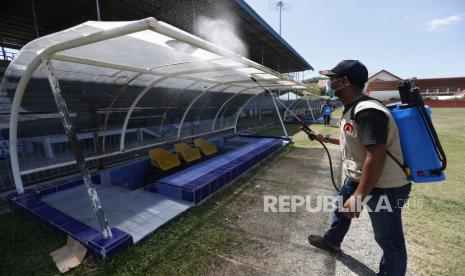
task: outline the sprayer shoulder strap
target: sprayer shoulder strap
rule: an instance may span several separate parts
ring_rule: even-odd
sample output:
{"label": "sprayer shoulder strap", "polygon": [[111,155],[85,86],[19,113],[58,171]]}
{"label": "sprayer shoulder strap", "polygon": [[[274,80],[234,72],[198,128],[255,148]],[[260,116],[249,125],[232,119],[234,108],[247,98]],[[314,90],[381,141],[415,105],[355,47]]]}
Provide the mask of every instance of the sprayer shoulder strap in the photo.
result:
{"label": "sprayer shoulder strap", "polygon": [[[361,102],[369,100],[373,100],[378,102],[382,104],[384,107],[384,103],[383,102],[377,99],[366,96],[365,96],[362,98],[352,107],[350,117],[351,120],[355,120],[355,111],[357,107],[357,105]],[[406,171],[406,167],[396,158],[387,150],[387,155],[393,159],[394,161],[402,170],[407,176],[408,178],[408,175]]]}
{"label": "sprayer shoulder strap", "polygon": [[384,106],[384,105],[380,100],[373,98],[372,98],[368,96],[361,96],[363,97],[359,99],[352,108],[351,110],[350,117],[351,120],[355,120],[355,111],[357,107],[358,104],[365,101],[371,100],[376,101],[380,103]]}
{"label": "sprayer shoulder strap", "polygon": [[395,162],[404,172],[405,173],[407,174],[406,169],[406,167],[397,159],[387,150],[387,152],[386,150],[388,156],[392,158]]}

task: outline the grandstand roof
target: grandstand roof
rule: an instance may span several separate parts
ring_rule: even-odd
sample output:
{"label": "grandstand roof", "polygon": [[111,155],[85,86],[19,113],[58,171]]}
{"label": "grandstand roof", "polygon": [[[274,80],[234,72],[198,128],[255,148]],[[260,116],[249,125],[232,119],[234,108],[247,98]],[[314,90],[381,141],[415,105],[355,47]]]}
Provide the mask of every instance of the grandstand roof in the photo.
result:
{"label": "grandstand roof", "polygon": [[[124,0],[120,1],[100,1],[100,10],[102,21],[121,21],[136,20],[148,17],[154,17],[195,35],[201,36],[196,28],[196,23],[199,17],[206,16],[213,18],[231,18],[240,37],[248,47],[248,58],[274,70],[283,73],[313,70],[312,66],[278,34],[243,0],[195,0],[187,1],[165,0],[146,0],[136,1]],[[62,1],[58,0],[39,1],[20,0],[16,1],[6,1],[0,10],[0,38],[7,47],[19,48],[35,38],[65,29],[87,21],[97,19],[95,0]]]}

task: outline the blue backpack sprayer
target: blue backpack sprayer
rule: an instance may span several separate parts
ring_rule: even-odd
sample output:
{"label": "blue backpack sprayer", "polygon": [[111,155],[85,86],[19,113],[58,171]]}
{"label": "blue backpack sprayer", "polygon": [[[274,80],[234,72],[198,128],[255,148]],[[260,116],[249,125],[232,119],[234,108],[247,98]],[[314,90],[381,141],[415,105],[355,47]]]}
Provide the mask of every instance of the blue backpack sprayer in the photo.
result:
{"label": "blue backpack sprayer", "polygon": [[387,106],[395,120],[398,127],[404,161],[403,167],[410,180],[417,183],[433,182],[446,180],[444,171],[447,165],[447,159],[434,127],[431,120],[431,109],[426,106],[420,94],[419,88],[414,85],[410,80],[402,80],[398,86],[401,99],[401,103]]}
{"label": "blue backpack sprayer", "polygon": [[[404,162],[394,159],[399,166],[403,168],[408,178],[415,183],[420,183],[441,181],[445,180],[445,171],[447,164],[446,156],[443,149],[431,120],[431,109],[425,105],[419,90],[410,80],[402,80],[398,86],[401,102],[393,105],[387,106],[396,122],[399,133]],[[300,129],[305,132],[310,140],[315,140],[311,129],[296,115],[283,104],[278,101],[300,124]],[[334,179],[331,156],[325,144],[321,141],[317,140],[324,148],[327,154],[329,161],[332,183],[335,189],[339,192],[339,188]],[[251,79],[264,89],[268,93],[272,94],[252,77]]]}

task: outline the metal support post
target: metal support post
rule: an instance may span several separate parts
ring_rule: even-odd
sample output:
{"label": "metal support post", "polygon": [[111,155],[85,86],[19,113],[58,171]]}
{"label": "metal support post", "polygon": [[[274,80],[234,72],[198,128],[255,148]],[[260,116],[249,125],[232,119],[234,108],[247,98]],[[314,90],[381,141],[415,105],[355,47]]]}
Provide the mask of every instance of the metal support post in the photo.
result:
{"label": "metal support post", "polygon": [[275,97],[270,93],[270,95],[272,99],[273,103],[279,118],[281,125],[283,129],[283,131],[286,137],[290,137],[289,136],[286,129],[281,116],[280,112],[276,103]]}
{"label": "metal support post", "polygon": [[6,62],[7,58],[7,57],[3,41],[3,38],[0,37],[0,42],[2,50],[3,57],[3,61],[4,59]]}
{"label": "metal support post", "polygon": [[94,185],[88,168],[85,162],[84,155],[80,146],[75,127],[72,123],[69,114],[65,100],[61,93],[61,89],[58,81],[55,75],[53,67],[50,59],[45,59],[44,57],[43,62],[46,68],[49,82],[53,93],[54,99],[58,109],[65,131],[74,153],[76,162],[78,166],[84,182],[87,187],[87,191],[95,214],[101,229],[103,235],[105,239],[111,238],[112,234],[106,218],[99,198]]}
{"label": "metal support post", "polygon": [[307,103],[308,107],[310,110],[313,120],[314,122],[315,120],[315,119],[312,109],[314,108],[311,107],[307,98],[305,98],[305,100]]}
{"label": "metal support post", "polygon": [[96,0],[96,4],[97,20],[100,21],[101,21],[101,17],[100,8],[99,0]]}
{"label": "metal support post", "polygon": [[31,6],[33,18],[33,21],[36,34],[36,37],[39,37],[40,36],[39,31],[38,22],[36,13],[34,0],[31,1]]}

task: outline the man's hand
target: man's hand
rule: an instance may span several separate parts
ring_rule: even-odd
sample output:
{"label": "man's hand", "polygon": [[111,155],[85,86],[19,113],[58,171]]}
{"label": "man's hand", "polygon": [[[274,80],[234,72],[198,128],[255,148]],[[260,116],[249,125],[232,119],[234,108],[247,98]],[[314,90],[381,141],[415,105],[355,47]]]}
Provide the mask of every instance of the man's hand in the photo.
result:
{"label": "man's hand", "polygon": [[359,218],[360,214],[363,209],[362,200],[362,196],[360,195],[352,195],[351,197],[344,202],[343,208],[343,215],[350,219],[353,218]]}
{"label": "man's hand", "polygon": [[316,131],[312,131],[311,134],[316,140],[323,142],[325,142],[325,138],[324,135],[323,135],[320,133]]}
{"label": "man's hand", "polygon": [[[312,131],[311,130],[310,135],[314,136],[312,137],[319,141],[324,142],[325,139],[323,135],[320,133],[316,131]],[[298,127],[300,128],[298,129],[303,130],[303,127],[301,126]]]}

